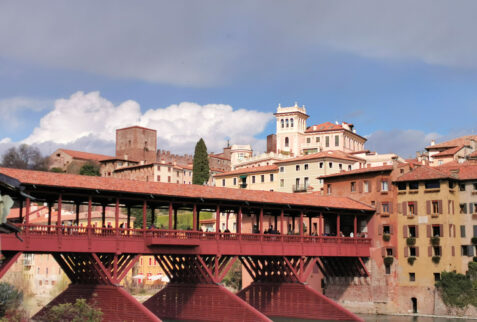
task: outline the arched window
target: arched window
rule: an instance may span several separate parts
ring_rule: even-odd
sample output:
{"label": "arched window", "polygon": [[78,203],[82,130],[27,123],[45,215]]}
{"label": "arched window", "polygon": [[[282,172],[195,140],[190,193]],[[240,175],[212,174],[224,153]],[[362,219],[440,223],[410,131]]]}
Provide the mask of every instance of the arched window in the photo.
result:
{"label": "arched window", "polygon": [[290,122],[291,122],[290,127],[292,127],[293,129],[294,125],[294,119],[292,118],[291,117]]}
{"label": "arched window", "polygon": [[289,125],[289,119],[286,119],[286,126],[288,129]]}
{"label": "arched window", "polygon": [[284,128],[284,119],[281,119],[281,128]]}
{"label": "arched window", "polygon": [[287,137],[285,137],[285,147],[289,147],[289,138]]}

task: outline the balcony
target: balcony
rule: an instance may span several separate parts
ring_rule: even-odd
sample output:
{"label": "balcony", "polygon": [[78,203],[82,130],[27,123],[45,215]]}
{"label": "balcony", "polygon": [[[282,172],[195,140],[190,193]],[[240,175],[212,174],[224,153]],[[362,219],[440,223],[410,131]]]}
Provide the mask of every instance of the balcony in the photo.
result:
{"label": "balcony", "polygon": [[296,185],[293,185],[293,192],[306,192],[308,190],[309,184],[300,184]]}

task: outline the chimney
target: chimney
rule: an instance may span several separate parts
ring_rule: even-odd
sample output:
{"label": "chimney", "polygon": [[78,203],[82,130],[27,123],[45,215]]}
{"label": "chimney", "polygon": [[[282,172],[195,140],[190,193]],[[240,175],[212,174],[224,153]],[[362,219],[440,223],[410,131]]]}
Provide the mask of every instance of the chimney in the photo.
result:
{"label": "chimney", "polygon": [[431,140],[431,146],[434,146],[435,144],[435,140]]}

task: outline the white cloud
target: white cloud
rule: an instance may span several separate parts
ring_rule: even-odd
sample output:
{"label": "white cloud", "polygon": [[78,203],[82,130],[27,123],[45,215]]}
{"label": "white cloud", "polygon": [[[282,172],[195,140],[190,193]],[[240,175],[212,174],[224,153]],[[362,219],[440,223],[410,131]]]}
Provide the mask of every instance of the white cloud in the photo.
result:
{"label": "white cloud", "polygon": [[0,140],[0,144],[5,144],[10,143],[12,142],[11,138],[4,138]]}
{"label": "white cloud", "polygon": [[13,129],[17,127],[21,124],[21,114],[26,111],[30,111],[37,112],[45,110],[49,108],[52,104],[52,102],[48,100],[36,99],[21,97],[14,97],[10,98],[0,99],[0,118],[2,121],[1,126],[8,128]]}
{"label": "white cloud", "polygon": [[475,39],[477,1],[465,1],[426,0],[418,1],[405,0],[397,1],[365,0],[352,2],[332,1],[245,1],[236,2],[210,1],[191,2],[175,1],[166,2],[144,1],[140,5],[126,1],[84,1],[65,4],[61,2],[43,1],[1,1],[0,9],[0,56],[44,66],[84,71],[113,77],[128,78],[178,85],[207,86],[219,86],[246,72],[259,76],[265,72],[300,64],[306,55],[314,55],[320,49],[331,49],[371,57],[414,60],[439,65],[477,68],[477,45]]}
{"label": "white cloud", "polygon": [[[51,153],[56,146],[68,146],[92,152],[112,153],[115,139],[115,130],[127,126],[138,125],[156,129],[158,133],[158,148],[170,150],[177,153],[192,153],[196,143],[201,136],[205,141],[209,151],[220,152],[225,145],[228,137],[232,143],[245,144],[253,144],[254,148],[260,153],[265,146],[265,141],[254,137],[263,131],[268,121],[273,118],[273,114],[243,109],[234,110],[230,105],[216,104],[199,105],[195,103],[185,102],[163,108],[150,109],[143,114],[137,102],[130,100],[116,106],[96,92],[87,93],[77,92],[67,99],[56,100],[54,109],[47,114],[41,119],[40,124],[24,142],[28,144],[34,144]],[[97,150],[101,145],[101,151]]]}

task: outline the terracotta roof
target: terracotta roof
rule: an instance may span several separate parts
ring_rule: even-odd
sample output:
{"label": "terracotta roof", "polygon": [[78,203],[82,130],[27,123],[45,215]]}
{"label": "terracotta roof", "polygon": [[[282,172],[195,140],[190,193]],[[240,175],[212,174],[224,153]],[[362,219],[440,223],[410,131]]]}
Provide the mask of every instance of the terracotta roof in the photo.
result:
{"label": "terracotta roof", "polygon": [[353,156],[352,156],[347,153],[337,150],[332,150],[328,151],[324,151],[293,158],[286,159],[274,162],[277,164],[280,164],[293,162],[306,160],[321,159],[330,158],[351,161],[364,161],[363,159]]}
{"label": "terracotta roof", "polygon": [[452,156],[456,154],[459,151],[464,148],[464,145],[461,145],[456,147],[450,148],[434,155],[431,157],[436,158],[450,156]]}
{"label": "terracotta roof", "polygon": [[471,158],[477,158],[477,150],[475,151],[468,156]]}
{"label": "terracotta roof", "polygon": [[445,179],[450,178],[449,174],[445,172],[432,167],[423,165],[415,168],[409,172],[399,177],[395,180],[396,182],[411,181],[431,180],[438,179]]}
{"label": "terracotta roof", "polygon": [[342,125],[336,124],[330,122],[326,122],[321,124],[311,126],[306,129],[305,132],[306,133],[320,132],[327,131],[341,130],[343,129]]}
{"label": "terracotta roof", "polygon": [[111,157],[111,158],[100,160],[100,162],[104,162],[117,161],[122,161],[138,163],[140,162],[135,160],[130,159],[126,159],[117,157]]}
{"label": "terracotta roof", "polygon": [[99,190],[114,192],[163,196],[177,196],[185,198],[200,198],[212,200],[224,200],[240,202],[250,202],[314,207],[340,209],[347,209],[369,211],[375,210],[366,205],[346,197],[322,196],[307,194],[296,194],[280,192],[262,191],[194,185],[126,180],[108,177],[97,177],[16,169],[0,168],[0,174],[15,179],[24,185],[31,185],[51,187],[92,190]]}
{"label": "terracotta roof", "polygon": [[219,153],[221,154],[209,154],[209,157],[214,158],[216,158],[229,161],[232,159],[225,157],[223,153]]}
{"label": "terracotta roof", "polygon": [[227,172],[225,172],[215,175],[215,177],[219,177],[235,175],[252,173],[263,172],[277,171],[278,169],[279,168],[275,165],[270,165],[266,166],[252,167],[243,168]]}
{"label": "terracotta roof", "polygon": [[79,151],[64,149],[58,149],[60,150],[71,156],[76,159],[88,160],[99,161],[112,158],[111,156],[104,155],[91,153]]}
{"label": "terracotta roof", "polygon": [[[120,172],[125,170],[129,170],[137,168],[148,167],[152,167],[156,164],[161,165],[160,163],[147,163],[145,164],[141,164],[124,167],[118,168],[113,171],[116,172]],[[166,164],[161,164],[164,165],[168,165]]]}
{"label": "terracotta roof", "polygon": [[343,171],[338,173],[317,177],[321,179],[326,178],[338,177],[343,176],[349,176],[359,174],[376,172],[387,171],[392,171],[394,166],[390,165],[384,165],[386,166],[381,166],[366,168],[357,169],[348,171]]}
{"label": "terracotta roof", "polygon": [[470,144],[470,140],[472,139],[477,141],[477,135],[467,135],[469,136],[464,136],[450,140],[433,145],[428,146],[424,149],[428,150],[431,149],[436,149],[449,148],[458,146],[463,145],[468,145]]}
{"label": "terracotta roof", "polygon": [[446,173],[450,176],[455,176],[460,180],[472,180],[477,179],[477,164],[458,164],[452,163],[454,164],[446,164],[438,167],[440,171],[442,171]]}

